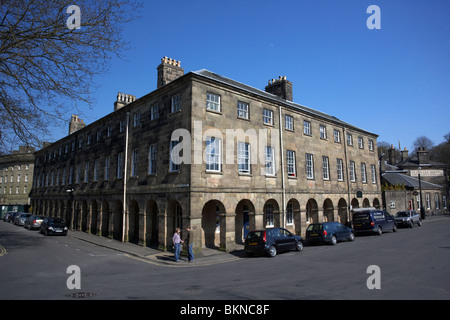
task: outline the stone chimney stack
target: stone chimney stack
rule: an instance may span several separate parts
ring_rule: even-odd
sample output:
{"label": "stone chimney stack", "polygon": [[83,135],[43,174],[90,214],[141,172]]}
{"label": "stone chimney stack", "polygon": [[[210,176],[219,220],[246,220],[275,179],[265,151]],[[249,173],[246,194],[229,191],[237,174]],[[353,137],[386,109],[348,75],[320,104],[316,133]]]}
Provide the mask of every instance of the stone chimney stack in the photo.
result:
{"label": "stone chimney stack", "polygon": [[165,57],[161,59],[161,64],[157,68],[158,71],[157,86],[158,89],[184,75],[184,70],[181,66],[181,62],[170,58]]}
{"label": "stone chimney stack", "polygon": [[281,76],[277,79],[273,79],[269,81],[268,85],[265,87],[265,91],[272,94],[279,96],[284,99],[289,101],[293,101],[293,89],[292,82],[288,81],[285,76]]}
{"label": "stone chimney stack", "polygon": [[117,96],[117,100],[114,104],[114,111],[116,111],[121,108],[136,100],[136,97],[132,95],[119,92]]}
{"label": "stone chimney stack", "polygon": [[417,150],[417,154],[418,160],[420,165],[427,164],[429,164],[429,157],[428,152],[425,147],[419,147],[418,152]]}
{"label": "stone chimney stack", "polygon": [[395,150],[392,144],[390,148],[388,151],[388,164],[393,165],[395,164]]}
{"label": "stone chimney stack", "polygon": [[72,115],[71,118],[71,120],[69,124],[69,135],[85,127],[86,125],[83,120],[84,119],[79,118],[78,115]]}
{"label": "stone chimney stack", "polygon": [[405,146],[404,150],[401,151],[401,161],[406,161],[404,160],[408,159],[408,151],[406,147]]}

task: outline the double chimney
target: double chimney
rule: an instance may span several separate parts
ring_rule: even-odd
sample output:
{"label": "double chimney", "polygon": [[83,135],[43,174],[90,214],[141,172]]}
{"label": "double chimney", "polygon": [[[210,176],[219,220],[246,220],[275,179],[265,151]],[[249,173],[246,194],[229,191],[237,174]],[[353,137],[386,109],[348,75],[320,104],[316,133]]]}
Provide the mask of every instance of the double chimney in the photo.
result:
{"label": "double chimney", "polygon": [[265,91],[272,94],[276,95],[284,99],[289,101],[293,101],[293,89],[292,82],[288,81],[285,76],[281,76],[277,79],[273,79],[269,81],[268,85],[265,87]]}

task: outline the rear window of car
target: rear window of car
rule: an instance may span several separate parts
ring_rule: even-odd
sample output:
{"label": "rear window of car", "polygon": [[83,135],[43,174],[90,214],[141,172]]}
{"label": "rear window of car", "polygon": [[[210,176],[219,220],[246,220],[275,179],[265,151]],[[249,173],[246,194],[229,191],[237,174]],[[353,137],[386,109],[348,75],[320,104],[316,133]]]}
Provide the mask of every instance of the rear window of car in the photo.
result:
{"label": "rear window of car", "polygon": [[369,220],[369,213],[367,212],[363,213],[355,213],[353,217],[353,220],[356,221],[365,221]]}
{"label": "rear window of car", "polygon": [[247,237],[249,239],[254,239],[263,238],[264,234],[264,231],[253,231],[249,232],[249,233]]}
{"label": "rear window of car", "polygon": [[319,231],[323,230],[323,228],[322,224],[310,224],[307,229],[307,231]]}

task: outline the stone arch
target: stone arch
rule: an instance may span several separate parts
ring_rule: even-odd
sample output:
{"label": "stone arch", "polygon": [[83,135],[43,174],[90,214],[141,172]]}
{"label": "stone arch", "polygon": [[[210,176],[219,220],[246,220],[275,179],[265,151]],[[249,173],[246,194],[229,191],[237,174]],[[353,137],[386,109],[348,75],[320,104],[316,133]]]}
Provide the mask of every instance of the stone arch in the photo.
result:
{"label": "stone arch", "polygon": [[293,232],[296,234],[300,235],[301,233],[301,219],[300,208],[300,204],[296,199],[292,198],[287,202],[286,207],[286,227],[289,228],[291,227],[289,214],[290,215],[292,215],[292,222]]}
{"label": "stone arch", "polygon": [[319,221],[318,211],[318,207],[317,203],[315,199],[309,199],[306,205],[306,222],[307,224],[314,223],[318,223]]}
{"label": "stone arch", "polygon": [[363,202],[362,206],[363,204],[363,208],[371,207],[370,206],[370,201],[366,198],[364,198]]}
{"label": "stone arch", "polygon": [[98,205],[96,200],[92,200],[91,205],[91,217],[90,232],[93,234],[97,234],[98,232]]}
{"label": "stone arch", "polygon": [[352,209],[359,208],[359,201],[355,198],[353,198],[351,202]]}
{"label": "stone arch", "polygon": [[332,202],[331,199],[328,198],[324,201],[323,206],[323,221],[326,222],[333,222],[334,220],[334,207]]}
{"label": "stone arch", "polygon": [[373,207],[375,207],[377,209],[381,209],[381,205],[379,199],[377,198],[376,197],[373,201]]}
{"label": "stone arch", "polygon": [[128,229],[128,241],[134,243],[139,243],[139,205],[136,200],[131,200],[130,203],[128,213],[128,222],[129,220]]}
{"label": "stone arch", "polygon": [[266,227],[280,227],[280,212],[278,202],[274,199],[270,199],[265,202],[263,210],[263,226]]}
{"label": "stone arch", "polygon": [[180,228],[182,231],[182,237],[183,235],[183,231],[185,226],[183,224],[183,209],[180,203],[177,200],[173,199],[168,202],[166,214],[167,218],[166,219],[166,240],[167,246],[172,246],[172,238],[176,228]]}
{"label": "stone arch", "polygon": [[347,225],[349,220],[348,221],[348,216],[347,203],[345,199],[341,198],[338,203],[338,222],[343,223],[341,224]]}
{"label": "stone arch", "polygon": [[202,213],[202,220],[201,224],[202,236],[201,240],[202,244],[202,247],[216,248],[220,248],[221,242],[221,232],[226,232],[226,230],[222,230],[221,223],[222,215],[226,215],[225,207],[224,207],[223,203],[218,200],[210,200],[203,206]]}
{"label": "stone arch", "polygon": [[123,205],[121,201],[117,199],[114,203],[113,208],[113,214],[112,212],[113,218],[113,239],[122,241],[123,227]]}
{"label": "stone arch", "polygon": [[109,236],[110,214],[109,204],[107,200],[103,200],[102,202],[101,213],[101,235],[107,237]]}
{"label": "stone arch", "polygon": [[242,244],[247,234],[250,229],[255,229],[256,224],[255,221],[255,208],[253,204],[250,200],[246,199],[241,199],[237,205],[235,211],[235,239],[236,243]]}
{"label": "stone arch", "polygon": [[145,241],[147,246],[158,245],[159,219],[158,221],[159,210],[156,201],[152,200],[148,200],[146,205],[145,228]]}

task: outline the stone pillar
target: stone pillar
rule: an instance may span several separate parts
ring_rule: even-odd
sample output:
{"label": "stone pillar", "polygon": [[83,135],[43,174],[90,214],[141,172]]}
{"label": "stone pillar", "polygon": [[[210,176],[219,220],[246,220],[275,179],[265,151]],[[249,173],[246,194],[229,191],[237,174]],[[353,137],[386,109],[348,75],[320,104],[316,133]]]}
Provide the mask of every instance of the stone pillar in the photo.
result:
{"label": "stone pillar", "polygon": [[236,248],[235,231],[235,222],[236,214],[232,214],[220,213],[220,246],[219,250],[229,252]]}

